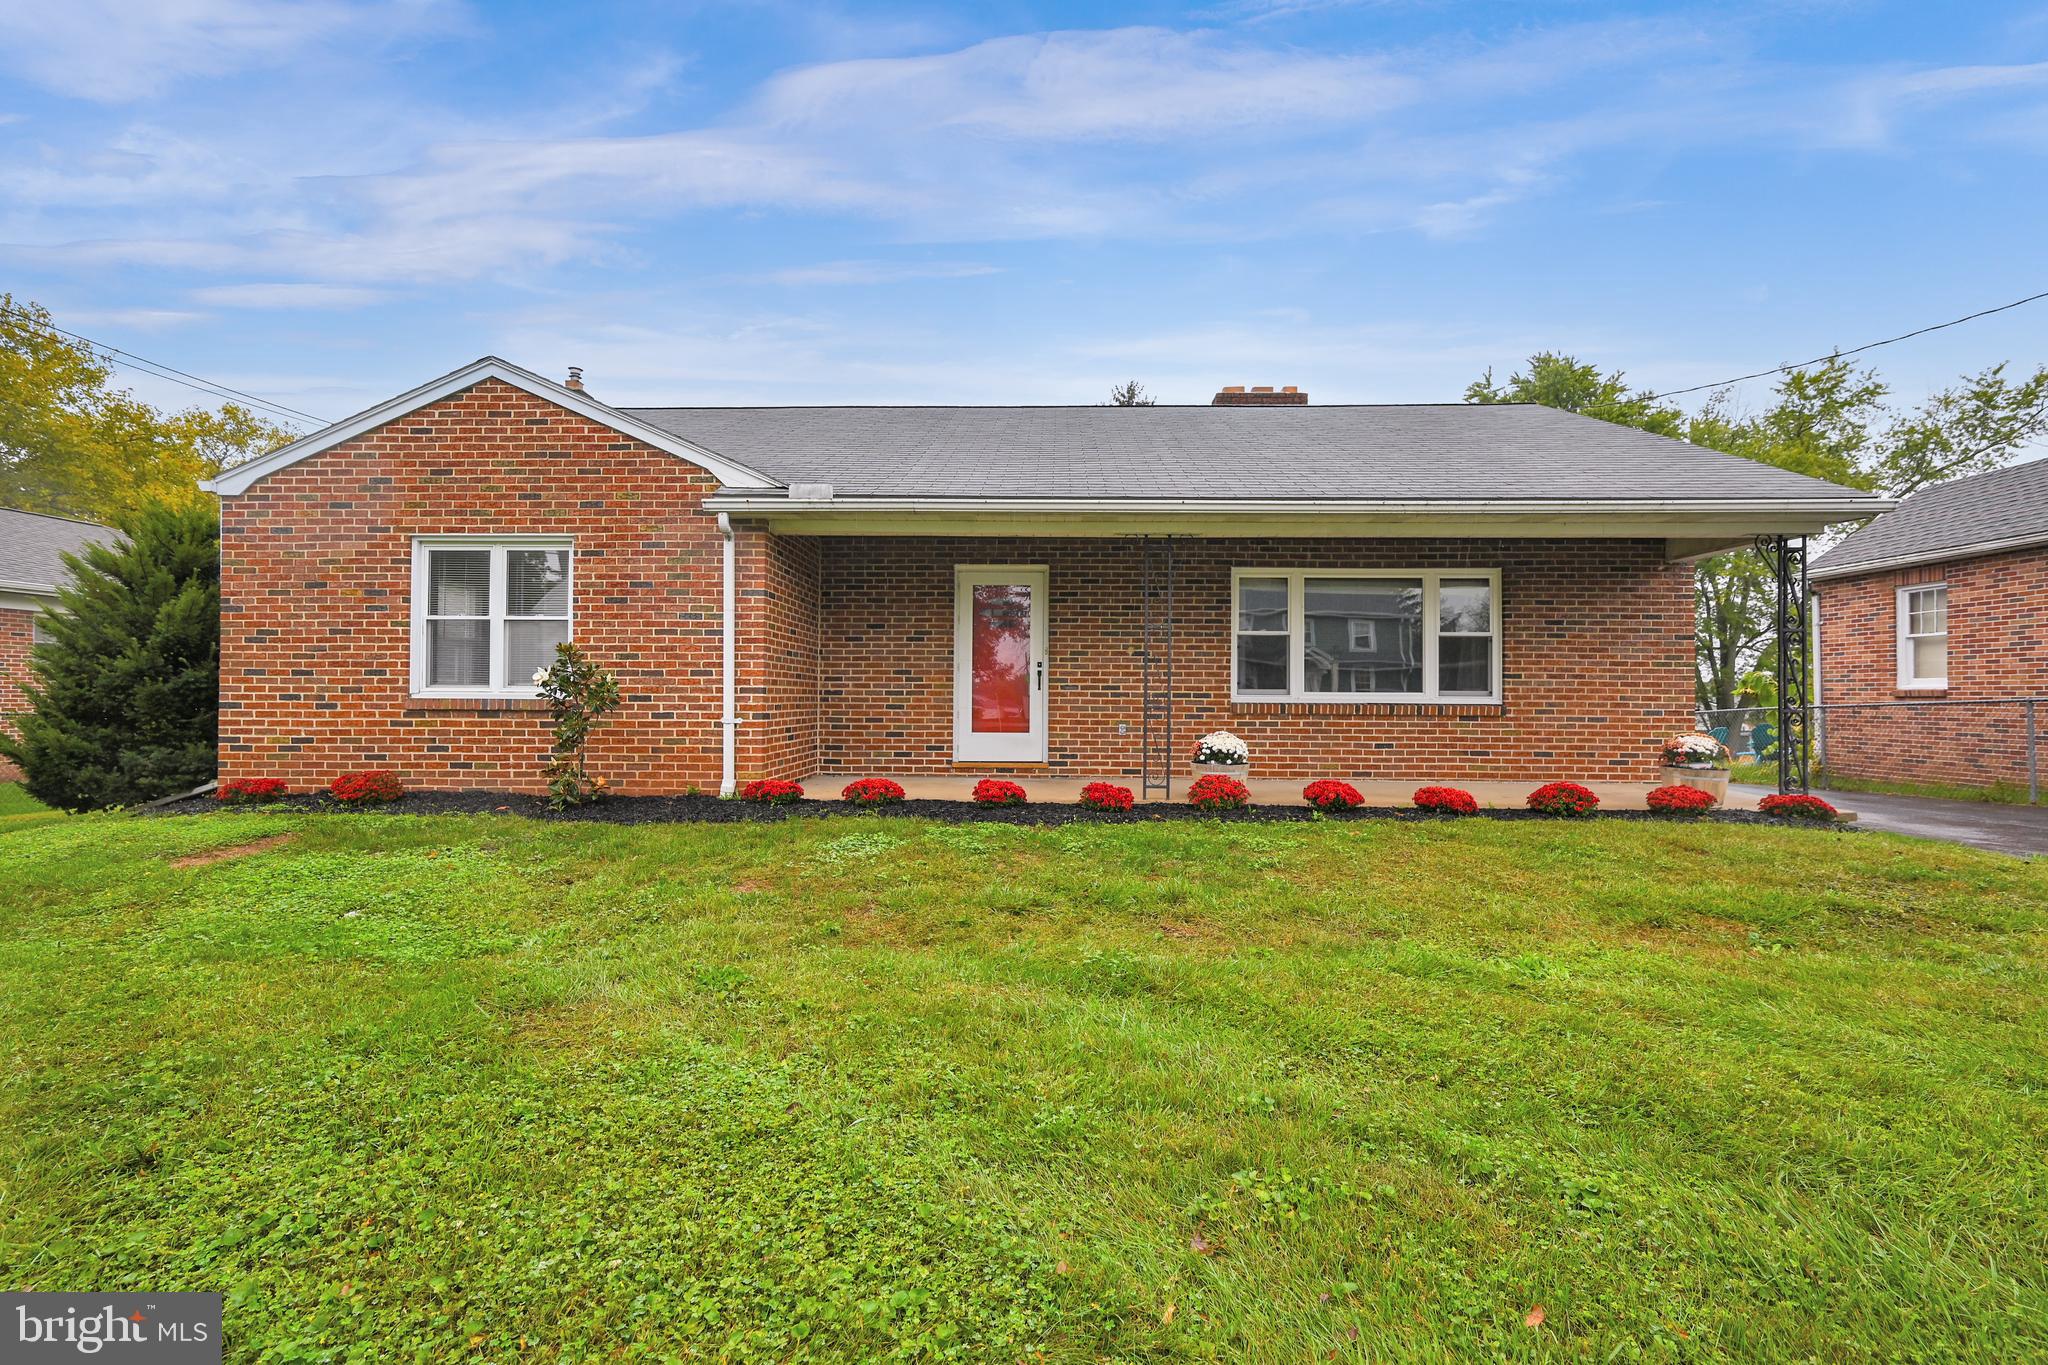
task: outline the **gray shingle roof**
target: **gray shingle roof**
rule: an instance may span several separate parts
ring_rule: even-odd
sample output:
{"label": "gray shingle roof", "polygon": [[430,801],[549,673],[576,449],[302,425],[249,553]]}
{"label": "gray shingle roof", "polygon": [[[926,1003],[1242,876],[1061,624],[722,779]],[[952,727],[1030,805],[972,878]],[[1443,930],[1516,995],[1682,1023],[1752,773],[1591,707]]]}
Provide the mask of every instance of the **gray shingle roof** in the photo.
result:
{"label": "gray shingle roof", "polygon": [[66,552],[76,553],[89,544],[113,540],[119,534],[109,528],[84,522],[0,507],[0,584],[25,584],[30,591],[51,592],[68,577],[59,555]]}
{"label": "gray shingle roof", "polygon": [[1539,405],[1426,405],[1265,407],[709,407],[624,409],[630,416],[785,482],[831,483],[837,497],[1324,498],[1455,500],[1791,499],[1856,497],[1853,490],[1667,438]]}
{"label": "gray shingle roof", "polygon": [[1900,505],[1849,536],[1813,563],[1814,575],[1835,577],[1880,565],[1930,561],[1972,548],[2037,538],[2048,541],[2048,459],[2038,459],[1991,472],[1936,485],[1909,496]]}

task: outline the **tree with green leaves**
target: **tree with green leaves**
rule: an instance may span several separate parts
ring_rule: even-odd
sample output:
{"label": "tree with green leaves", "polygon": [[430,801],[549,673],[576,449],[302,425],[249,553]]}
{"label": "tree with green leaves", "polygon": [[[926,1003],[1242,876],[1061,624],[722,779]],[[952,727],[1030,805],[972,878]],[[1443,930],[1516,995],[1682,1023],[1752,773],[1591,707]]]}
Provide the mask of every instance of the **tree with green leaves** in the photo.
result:
{"label": "tree with green leaves", "polygon": [[1154,404],[1154,400],[1139,381],[1134,379],[1112,386],[1109,406],[1149,406]]}
{"label": "tree with green leaves", "polygon": [[[1621,370],[1606,373],[1569,355],[1543,351],[1501,385],[1489,371],[1465,391],[1469,402],[1536,402],[1661,434],[1838,483],[1902,497],[1937,481],[1997,469],[2028,445],[2048,437],[2048,365],[2017,383],[2007,377],[2005,364],[1992,365],[1904,412],[1888,406],[1889,387],[1875,374],[1836,355],[1817,365],[1784,371],[1768,407],[1754,413],[1737,410],[1726,392],[1715,394],[1690,415],[1647,390],[1632,389]],[[1745,676],[1773,661],[1775,586],[1760,556],[1748,549],[1703,558],[1696,567],[1696,698],[1705,708],[1732,709],[1745,689]]]}
{"label": "tree with green leaves", "polygon": [[1467,403],[1531,403],[1545,405],[1668,436],[1683,437],[1686,414],[1645,391],[1631,390],[1621,370],[1603,375],[1595,366],[1555,352],[1539,352],[1528,359],[1525,369],[1513,373],[1505,384],[1496,383],[1491,368],[1465,389]]}
{"label": "tree with green leaves", "polygon": [[48,804],[76,811],[132,804],[193,789],[216,774],[219,627],[218,518],[211,500],[149,509],[129,520],[121,539],[64,557],[72,580],[58,591],[58,609],[42,617],[47,638],[31,651],[36,680],[26,688],[31,709],[15,718],[19,738],[0,737],[0,752],[22,767],[28,792]]}
{"label": "tree with green leaves", "polygon": [[96,351],[53,330],[48,311],[0,292],[0,505],[118,525],[151,504],[190,505],[207,499],[197,484],[227,466],[281,445],[293,434],[235,405],[165,414],[114,386],[112,368]]}

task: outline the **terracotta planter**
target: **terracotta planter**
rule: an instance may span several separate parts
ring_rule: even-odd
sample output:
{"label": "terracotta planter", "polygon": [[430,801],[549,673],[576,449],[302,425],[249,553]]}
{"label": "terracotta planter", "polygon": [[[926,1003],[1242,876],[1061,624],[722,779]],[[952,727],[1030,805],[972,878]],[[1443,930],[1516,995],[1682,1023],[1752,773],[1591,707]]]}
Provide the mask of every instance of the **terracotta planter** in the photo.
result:
{"label": "terracotta planter", "polygon": [[1660,769],[1662,785],[1669,785],[1693,787],[1706,791],[1720,804],[1726,805],[1729,774],[1727,769],[1681,766],[1665,766]]}
{"label": "terracotta planter", "polygon": [[1198,762],[1191,764],[1192,772],[1197,779],[1204,776],[1217,775],[1235,778],[1240,781],[1248,781],[1249,773],[1249,764],[1206,764]]}

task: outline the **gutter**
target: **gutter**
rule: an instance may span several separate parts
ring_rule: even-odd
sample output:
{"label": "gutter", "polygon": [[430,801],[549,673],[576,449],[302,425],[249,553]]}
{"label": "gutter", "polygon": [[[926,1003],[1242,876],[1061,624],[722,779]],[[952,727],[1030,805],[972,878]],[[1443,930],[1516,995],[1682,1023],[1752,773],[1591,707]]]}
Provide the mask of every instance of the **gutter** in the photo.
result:
{"label": "gutter", "polygon": [[2021,537],[1956,546],[1939,550],[1897,556],[1830,569],[1822,566],[1809,571],[1809,579],[1819,581],[1856,577],[1888,570],[1985,556],[2044,545],[2048,545],[2048,534],[2032,533]]}
{"label": "gutter", "polygon": [[1311,516],[1349,513],[1530,515],[1580,513],[1775,513],[1824,515],[1840,520],[1872,516],[1896,507],[1896,500],[1876,498],[1758,499],[1500,500],[1435,501],[1348,499],[1162,499],[1031,497],[918,498],[912,497],[836,497],[816,499],[719,493],[704,502],[707,509],[749,514],[782,514],[801,511],[928,512],[995,511],[1145,513],[1213,512],[1218,514]]}
{"label": "gutter", "polygon": [[720,797],[730,797],[736,793],[736,731],[739,721],[736,711],[736,570],[734,533],[730,517],[721,511],[717,517],[717,526],[723,542],[722,715],[722,771]]}

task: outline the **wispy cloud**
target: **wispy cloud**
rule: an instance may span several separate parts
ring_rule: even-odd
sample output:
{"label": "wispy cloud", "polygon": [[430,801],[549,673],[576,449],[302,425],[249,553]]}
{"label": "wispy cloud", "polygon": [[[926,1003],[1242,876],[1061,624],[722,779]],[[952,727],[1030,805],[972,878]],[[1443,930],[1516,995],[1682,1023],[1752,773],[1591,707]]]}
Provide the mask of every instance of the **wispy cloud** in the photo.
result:
{"label": "wispy cloud", "polygon": [[1895,69],[1854,77],[1841,86],[1838,99],[1821,110],[1818,132],[1845,146],[1879,147],[1890,143],[1901,118],[1972,98],[2009,92],[2048,91],[2048,61],[2027,64],[1950,66],[1918,69]]}
{"label": "wispy cloud", "polygon": [[[0,249],[16,260],[78,268],[130,265],[269,281],[211,301],[226,307],[353,307],[389,285],[485,279],[518,284],[570,265],[635,262],[644,237],[696,215],[776,213],[867,224],[895,245],[1076,239],[1229,240],[1281,233],[1406,231],[1442,239],[1484,232],[1506,212],[1580,180],[1601,155],[1763,145],[1839,150],[1882,145],[1917,118],[1968,101],[2017,100],[2048,84],[2048,64],[1797,69],[1756,63],[1742,42],[1686,20],[1588,22],[1375,50],[1301,49],[1270,42],[1271,29],[1184,32],[1152,27],[998,37],[923,56],[843,58],[772,75],[717,116],[648,131],[649,114],[691,63],[660,51],[579,83],[604,93],[500,115],[328,105],[206,135],[138,118],[72,149],[44,148],[0,163]],[[277,60],[356,24],[442,21],[450,11],[432,2],[316,0],[286,18],[242,0],[180,0],[109,40],[109,49],[163,40],[128,78],[94,86],[105,96],[146,94],[181,75]],[[17,6],[0,19],[0,36],[50,39],[27,61],[60,86],[91,84],[102,54],[81,36],[94,24],[121,29],[87,3],[52,18]],[[919,266],[862,258],[755,272],[775,285],[855,285],[965,276],[982,266]]]}
{"label": "wispy cloud", "polygon": [[320,43],[340,38],[391,37],[443,19],[444,7],[433,0],[384,0],[374,3],[316,0],[280,5],[260,0],[152,0],[140,4],[116,0],[68,0],[49,4],[12,4],[0,8],[0,66],[61,95],[113,104],[152,95],[185,78],[226,76],[248,68],[278,64]]}
{"label": "wispy cloud", "polygon": [[202,320],[206,315],[195,311],[155,308],[125,308],[105,309],[83,308],[64,310],[62,317],[66,324],[84,328],[117,327],[143,331],[157,331]]}
{"label": "wispy cloud", "polygon": [[791,267],[740,277],[744,281],[789,286],[843,285],[877,285],[922,280],[964,279],[1001,273],[1001,268],[992,265],[964,262],[899,263],[869,260],[850,260]]}
{"label": "wispy cloud", "polygon": [[389,297],[387,291],[353,286],[310,283],[252,283],[203,287],[190,292],[196,302],[222,307],[253,309],[321,309],[354,308],[381,301]]}
{"label": "wispy cloud", "polygon": [[1221,131],[1236,140],[1279,124],[1340,124],[1415,101],[1423,89],[1418,75],[1397,70],[1384,57],[1267,49],[1210,33],[1131,28],[1000,38],[939,55],[837,62],[776,77],[762,92],[751,114],[768,128],[845,131],[851,127],[966,132],[1027,140],[1062,141],[1115,140],[1153,141]]}

